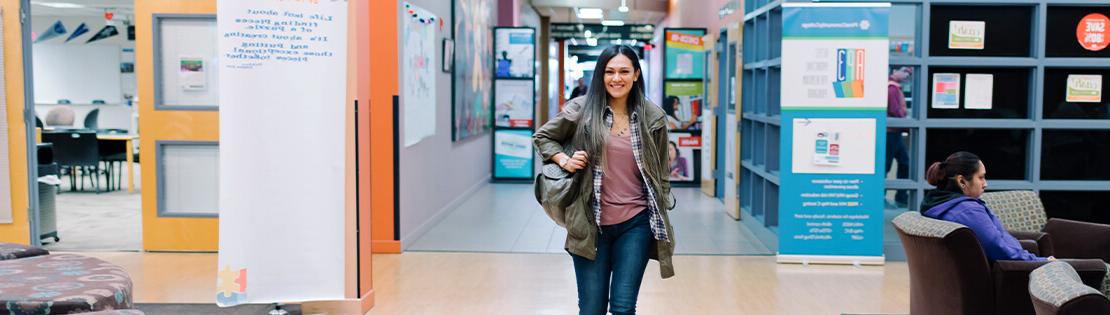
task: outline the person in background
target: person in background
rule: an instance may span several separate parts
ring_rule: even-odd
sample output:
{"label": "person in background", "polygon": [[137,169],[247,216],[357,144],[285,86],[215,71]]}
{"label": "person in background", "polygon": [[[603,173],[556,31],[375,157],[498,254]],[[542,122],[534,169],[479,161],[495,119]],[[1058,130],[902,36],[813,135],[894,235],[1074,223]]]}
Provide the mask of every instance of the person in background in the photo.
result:
{"label": "person in background", "polygon": [[668,148],[669,154],[670,176],[671,180],[689,180],[689,174],[687,164],[687,160],[683,157],[681,155],[677,148],[677,144],[673,141],[669,141]]}
{"label": "person in background", "polygon": [[584,77],[582,77],[577,80],[577,86],[573,89],[569,98],[567,99],[569,100],[586,94],[588,90]]}
{"label": "person in background", "polygon": [[[889,173],[892,166],[892,161],[897,161],[898,165],[897,174],[896,178],[903,179],[908,179],[909,165],[909,160],[908,151],[903,139],[902,134],[903,130],[896,128],[887,128],[886,140],[887,144],[886,148],[885,173]],[[891,118],[905,118],[907,115],[907,107],[901,84],[907,80],[912,74],[913,70],[909,67],[901,67],[893,71],[889,78],[888,85],[888,103],[887,116]],[[908,192],[905,190],[897,190],[895,197],[895,206],[899,208],[905,207],[908,202]]]}
{"label": "person in background", "polygon": [[942,162],[934,162],[927,170],[927,182],[937,188],[926,192],[920,211],[926,217],[958,223],[969,227],[974,233],[990,261],[1001,260],[1040,261],[1055,260],[1054,257],[1039,257],[1022,248],[1018,240],[1007,232],[998,219],[980,198],[987,186],[985,165],[978,156],[972,153],[962,151],[951,154]]}

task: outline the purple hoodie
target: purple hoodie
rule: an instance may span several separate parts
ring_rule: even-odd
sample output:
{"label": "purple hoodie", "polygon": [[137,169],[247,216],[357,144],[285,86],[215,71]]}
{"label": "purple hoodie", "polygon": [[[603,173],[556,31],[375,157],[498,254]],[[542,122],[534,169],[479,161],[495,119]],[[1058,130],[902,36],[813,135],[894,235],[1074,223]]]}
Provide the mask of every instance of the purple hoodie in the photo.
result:
{"label": "purple hoodie", "polygon": [[986,206],[982,200],[962,196],[935,206],[927,210],[924,215],[931,218],[958,223],[969,227],[974,233],[984,250],[989,261],[1002,260],[1037,261],[1046,261],[1046,258],[1039,257],[1023,249],[1018,240],[1006,231],[998,219]]}

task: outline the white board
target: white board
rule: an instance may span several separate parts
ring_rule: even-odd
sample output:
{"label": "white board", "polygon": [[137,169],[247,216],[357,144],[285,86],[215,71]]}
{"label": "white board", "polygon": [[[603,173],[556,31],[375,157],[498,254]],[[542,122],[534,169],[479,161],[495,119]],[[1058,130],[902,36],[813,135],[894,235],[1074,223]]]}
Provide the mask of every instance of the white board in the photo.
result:
{"label": "white board", "polygon": [[219,255],[216,300],[221,307],[249,303],[337,300],[345,298],[345,199],[347,48],[347,1],[238,0],[217,2],[219,42],[220,159],[219,164]]}
{"label": "white board", "polygon": [[96,44],[80,45],[36,44],[32,46],[33,56],[34,97],[37,104],[57,104],[59,100],[65,99],[74,104],[92,104],[93,100],[102,100],[108,104],[121,104],[120,46],[116,45]]}

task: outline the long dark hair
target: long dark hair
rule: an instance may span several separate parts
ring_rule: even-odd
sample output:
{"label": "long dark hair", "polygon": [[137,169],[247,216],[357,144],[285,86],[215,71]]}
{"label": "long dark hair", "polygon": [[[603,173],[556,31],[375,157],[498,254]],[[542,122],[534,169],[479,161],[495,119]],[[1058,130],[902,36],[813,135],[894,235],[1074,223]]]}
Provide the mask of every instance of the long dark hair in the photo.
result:
{"label": "long dark hair", "polygon": [[679,97],[675,96],[667,96],[664,101],[664,103],[662,107],[667,115],[673,117],[677,118],[675,111],[676,111],[675,107],[675,103],[680,101]]}
{"label": "long dark hair", "polygon": [[927,179],[928,183],[937,187],[938,189],[956,192],[962,192],[956,180],[957,175],[961,175],[970,180],[974,174],[978,173],[981,160],[977,155],[964,151],[960,151],[950,155],[942,162],[935,162],[930,165],[927,171]]}
{"label": "long dark hair", "polygon": [[[604,122],[605,109],[609,106],[610,96],[605,86],[605,70],[610,60],[619,55],[623,55],[630,60],[635,72],[639,73],[627,97],[627,104],[629,113],[636,113],[641,121],[638,127],[642,136],[647,134],[644,121],[646,113],[644,108],[647,103],[645,99],[645,84],[638,56],[633,48],[625,45],[614,45],[603,50],[597,61],[581,112],[581,118],[579,119],[575,137],[581,149],[587,152],[592,165],[596,167],[603,165],[604,157],[604,150],[608,134],[608,129]],[[646,159],[644,164],[653,164],[659,162]]]}

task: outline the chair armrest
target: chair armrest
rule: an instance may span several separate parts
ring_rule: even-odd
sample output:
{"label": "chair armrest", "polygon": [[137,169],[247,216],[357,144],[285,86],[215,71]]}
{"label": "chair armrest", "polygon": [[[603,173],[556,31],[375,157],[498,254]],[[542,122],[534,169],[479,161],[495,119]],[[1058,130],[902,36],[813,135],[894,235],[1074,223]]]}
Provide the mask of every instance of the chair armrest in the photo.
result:
{"label": "chair armrest", "polygon": [[[1007,231],[1020,242],[1023,248],[1041,257],[1045,257],[1057,255],[1054,248],[1053,238],[1049,233],[1039,232],[1015,231]],[[1035,245],[1031,250],[1030,245]],[[1027,244],[1031,242],[1033,244]]]}
{"label": "chair armrest", "polygon": [[1056,218],[1048,219],[1045,228],[1045,232],[1051,235],[1055,242],[1054,246],[1055,255],[1070,258],[1097,258],[1110,263],[1110,225],[1069,220]]}
{"label": "chair armrest", "polygon": [[[1028,289],[1029,275],[1031,271],[1047,263],[1048,262],[998,260],[992,266],[992,271],[995,288],[995,304],[999,314],[1033,314],[1033,306]],[[1100,289],[1107,270],[1105,263],[1097,259],[1061,259],[1061,261],[1068,263],[1076,270],[1084,284],[1096,289]]]}

